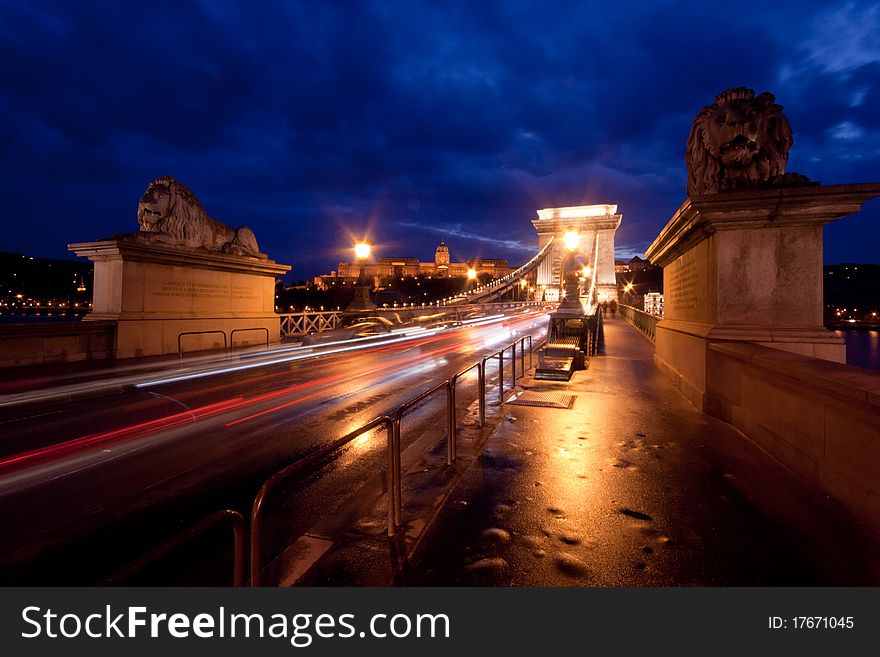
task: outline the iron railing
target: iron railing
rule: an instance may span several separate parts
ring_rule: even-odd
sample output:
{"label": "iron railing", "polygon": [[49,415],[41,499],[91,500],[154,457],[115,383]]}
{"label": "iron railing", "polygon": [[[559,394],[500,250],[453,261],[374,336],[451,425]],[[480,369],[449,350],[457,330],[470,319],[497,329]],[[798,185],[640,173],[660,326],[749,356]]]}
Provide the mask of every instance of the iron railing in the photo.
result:
{"label": "iron railing", "polygon": [[[327,446],[304,457],[276,472],[263,483],[254,499],[251,510],[250,545],[250,564],[251,586],[262,586],[262,539],[263,509],[267,495],[281,483],[293,477],[312,465],[319,462],[358,437],[379,427],[385,427],[387,436],[387,453],[391,456],[393,440],[392,421],[386,416],[381,416],[352,432],[338,439]],[[393,525],[393,499],[389,499],[388,510],[389,525]],[[388,474],[391,479],[393,466],[389,465]],[[392,486],[389,480],[389,498]],[[389,463],[393,460],[389,458]]]}
{"label": "iron railing", "polygon": [[[263,554],[262,549],[262,519],[264,503],[268,492],[284,481],[293,477],[309,466],[320,461],[355,438],[381,426],[386,427],[388,446],[386,456],[387,482],[387,535],[393,538],[402,524],[401,421],[405,414],[421,402],[442,391],[446,391],[447,439],[447,466],[453,465],[457,457],[457,424],[455,400],[455,389],[458,379],[472,369],[478,368],[478,379],[481,427],[485,422],[486,390],[485,362],[496,357],[503,359],[504,352],[511,350],[515,361],[515,348],[518,343],[523,353],[528,341],[531,365],[532,361],[532,337],[527,335],[442,382],[403,403],[392,416],[381,416],[332,443],[328,446],[285,467],[274,474],[261,486],[252,506],[250,540],[251,586],[262,585]],[[499,373],[499,388],[503,390],[503,368]],[[515,376],[515,365],[512,369],[512,383]],[[502,393],[499,398],[500,403],[504,402]]]}
{"label": "iron railing", "polygon": [[[520,351],[520,376],[524,375],[525,350],[528,343],[529,367],[533,367],[533,340],[531,335],[526,335],[457,373],[452,377],[404,402],[391,417],[383,415],[275,472],[262,484],[251,505],[250,522],[248,541],[250,586],[259,586],[263,584],[264,553],[263,544],[265,502],[269,493],[310,467],[321,462],[358,437],[383,426],[386,432],[387,519],[387,535],[393,538],[402,524],[401,422],[403,417],[419,403],[441,391],[446,391],[447,439],[447,466],[453,465],[457,457],[457,430],[456,385],[459,379],[476,367],[478,376],[479,426],[485,426],[486,390],[486,363],[493,358],[499,358],[499,405],[504,403],[504,378],[503,361],[505,352],[511,351],[511,387],[515,386],[517,343]],[[244,518],[236,510],[218,511],[148,552],[105,580],[105,584],[112,585],[127,579],[212,527],[225,521],[231,522],[234,533],[234,586],[242,586],[245,582],[245,537]]]}
{"label": "iron railing", "polygon": [[622,315],[646,337],[652,342],[655,342],[656,325],[662,318],[658,316],[648,313],[633,307],[620,304],[618,307]]}
{"label": "iron railing", "polygon": [[268,327],[256,327],[252,328],[239,328],[233,329],[230,333],[230,351],[235,348],[234,337],[236,333],[252,331],[261,331],[265,332],[266,340],[265,339],[266,348],[269,349],[270,339],[270,333]]}
{"label": "iron railing", "polygon": [[[452,398],[450,405],[454,412],[455,406],[456,384],[459,379],[473,369],[476,368],[478,373],[479,407],[478,420],[478,424],[481,428],[485,425],[485,413],[486,401],[484,392],[485,388],[485,361],[479,361],[455,374],[450,380]],[[454,420],[449,426],[455,426]]]}
{"label": "iron railing", "polygon": [[342,323],[343,311],[313,311],[311,312],[289,313],[279,314],[280,320],[281,338],[298,337],[322,332],[340,327]]}
{"label": "iron railing", "polygon": [[237,328],[232,330],[229,334],[228,339],[225,331],[221,329],[197,331],[191,331],[181,332],[178,336],[178,352],[181,359],[183,355],[182,342],[182,337],[187,336],[204,335],[219,334],[223,336],[224,352],[231,352],[235,347],[234,343],[235,333],[254,331],[260,331],[265,332],[265,345],[268,350],[270,343],[270,330],[266,327],[248,327],[246,328]]}
{"label": "iron railing", "polygon": [[225,331],[217,329],[219,330],[189,331],[178,334],[178,349],[179,355],[182,359],[183,354],[182,345],[182,338],[185,336],[215,334],[220,334],[223,336],[224,352],[228,351],[228,343]]}

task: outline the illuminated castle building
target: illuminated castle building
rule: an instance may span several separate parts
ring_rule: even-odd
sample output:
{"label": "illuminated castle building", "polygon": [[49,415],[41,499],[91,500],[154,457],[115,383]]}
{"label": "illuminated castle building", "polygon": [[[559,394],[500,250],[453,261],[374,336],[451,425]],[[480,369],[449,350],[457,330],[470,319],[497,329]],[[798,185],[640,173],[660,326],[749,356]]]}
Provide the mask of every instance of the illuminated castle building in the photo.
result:
{"label": "illuminated castle building", "polygon": [[[377,287],[399,279],[422,277],[430,278],[459,277],[466,277],[469,269],[474,269],[478,277],[487,276],[493,278],[503,277],[512,271],[506,259],[472,259],[465,262],[451,262],[449,248],[443,241],[436,247],[434,262],[423,262],[414,257],[384,257],[373,263],[364,264],[366,278]],[[337,271],[314,278],[315,284],[322,289],[335,284],[350,284],[357,281],[362,266],[358,263],[340,262]]]}

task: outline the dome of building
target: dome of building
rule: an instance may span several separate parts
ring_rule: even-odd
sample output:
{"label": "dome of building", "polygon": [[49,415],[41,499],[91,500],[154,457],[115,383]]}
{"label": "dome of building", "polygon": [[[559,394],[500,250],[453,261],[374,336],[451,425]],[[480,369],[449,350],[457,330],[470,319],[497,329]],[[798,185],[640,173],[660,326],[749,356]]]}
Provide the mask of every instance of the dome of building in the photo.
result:
{"label": "dome of building", "polygon": [[448,245],[447,247],[442,239],[441,242],[437,247],[435,255],[435,266],[438,270],[442,270],[444,272],[448,269],[450,262],[450,255]]}

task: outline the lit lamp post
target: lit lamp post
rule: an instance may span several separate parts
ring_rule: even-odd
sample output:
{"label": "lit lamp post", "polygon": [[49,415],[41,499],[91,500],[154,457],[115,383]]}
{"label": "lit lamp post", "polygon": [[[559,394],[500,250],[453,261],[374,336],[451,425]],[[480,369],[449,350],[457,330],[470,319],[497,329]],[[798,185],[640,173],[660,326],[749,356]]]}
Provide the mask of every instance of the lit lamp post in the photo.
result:
{"label": "lit lamp post", "polygon": [[631,297],[634,291],[634,286],[632,282],[628,282],[624,288],[624,303],[627,305],[633,305],[633,301]]}
{"label": "lit lamp post", "polygon": [[575,267],[575,254],[577,253],[579,242],[579,234],[574,231],[570,231],[565,234],[565,246],[569,253],[569,259],[564,278],[565,293],[565,297],[560,305],[560,309],[569,309],[581,311],[582,309],[579,298],[579,285],[578,274]]}
{"label": "lit lamp post", "polygon": [[477,274],[476,269],[470,268],[467,270],[468,288],[469,288],[473,285],[477,278]]}
{"label": "lit lamp post", "polygon": [[[584,288],[588,294],[591,289],[591,284],[592,268],[588,266],[584,266],[581,271],[582,276],[584,280]],[[593,298],[588,300],[590,302],[597,302],[597,290],[593,289]]]}
{"label": "lit lamp post", "polygon": [[369,295],[370,287],[367,282],[365,270],[366,261],[369,257],[371,252],[371,248],[369,244],[365,242],[359,242],[354,245],[355,256],[360,265],[358,281],[355,287],[355,293],[351,303],[347,306],[346,311],[374,310],[376,306],[371,300]]}
{"label": "lit lamp post", "polygon": [[524,296],[528,301],[527,294],[527,286],[528,284],[526,278],[521,278],[520,281],[520,300],[523,300]]}

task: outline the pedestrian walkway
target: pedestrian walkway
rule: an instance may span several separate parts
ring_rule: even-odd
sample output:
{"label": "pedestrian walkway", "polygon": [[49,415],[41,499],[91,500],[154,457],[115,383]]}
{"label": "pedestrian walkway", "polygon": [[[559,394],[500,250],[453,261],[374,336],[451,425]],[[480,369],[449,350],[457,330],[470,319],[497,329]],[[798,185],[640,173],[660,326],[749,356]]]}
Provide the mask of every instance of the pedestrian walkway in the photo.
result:
{"label": "pedestrian walkway", "polygon": [[561,393],[575,396],[570,409],[506,404],[504,417],[475,461],[465,470],[397,578],[405,585],[620,586],[730,585],[880,585],[880,561],[877,538],[864,531],[838,505],[770,457],[727,424],[698,412],[652,364],[653,346],[623,319],[606,320],[604,350],[566,384],[524,379],[522,385],[529,393]]}

